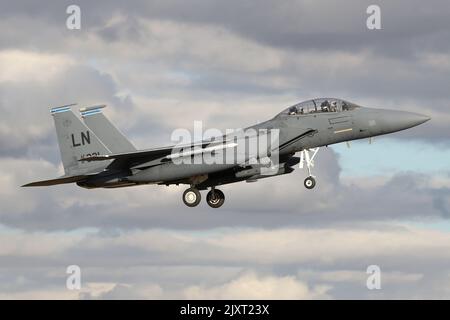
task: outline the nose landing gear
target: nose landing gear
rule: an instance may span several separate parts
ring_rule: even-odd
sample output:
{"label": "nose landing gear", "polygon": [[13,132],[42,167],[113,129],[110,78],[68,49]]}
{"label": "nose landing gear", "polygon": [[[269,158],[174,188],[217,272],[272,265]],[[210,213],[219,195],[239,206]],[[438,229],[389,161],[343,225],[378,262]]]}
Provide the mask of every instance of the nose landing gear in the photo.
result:
{"label": "nose landing gear", "polygon": [[[314,167],[314,158],[319,150],[318,146],[317,148],[311,149],[306,149],[302,151],[301,152],[300,164],[300,168],[304,168],[304,164],[306,161],[306,164],[308,172],[308,176],[304,181],[304,186],[308,189],[312,189],[316,186],[316,181],[314,177],[311,172],[311,168]],[[310,155],[310,152],[312,152],[312,155]]]}
{"label": "nose landing gear", "polygon": [[304,181],[304,186],[308,189],[313,189],[315,187],[316,183],[316,182],[313,176],[311,176],[307,177]]}

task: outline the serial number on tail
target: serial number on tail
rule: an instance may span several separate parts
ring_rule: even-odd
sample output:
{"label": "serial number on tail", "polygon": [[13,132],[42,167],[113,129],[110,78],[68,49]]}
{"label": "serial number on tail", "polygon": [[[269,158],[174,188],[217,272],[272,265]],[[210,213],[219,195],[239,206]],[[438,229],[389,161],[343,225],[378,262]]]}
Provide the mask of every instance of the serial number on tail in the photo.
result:
{"label": "serial number on tail", "polygon": [[81,159],[79,160],[84,160],[82,159],[98,156],[100,156],[100,152],[94,152],[90,153],[81,155]]}

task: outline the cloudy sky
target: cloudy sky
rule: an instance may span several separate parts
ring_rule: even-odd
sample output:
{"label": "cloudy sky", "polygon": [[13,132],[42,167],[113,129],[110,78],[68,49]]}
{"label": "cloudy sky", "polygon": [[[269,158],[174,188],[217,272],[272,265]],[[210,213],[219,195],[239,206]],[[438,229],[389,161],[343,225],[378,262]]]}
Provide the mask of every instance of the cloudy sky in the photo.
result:
{"label": "cloudy sky", "polygon": [[[0,1],[0,228],[0,298],[159,298],[270,298],[307,299],[450,298],[450,19],[450,1],[365,1],[252,0],[230,1],[193,0],[137,1]],[[109,104],[104,113],[141,149],[169,144],[172,131],[177,128],[191,129],[195,120],[203,120],[205,128],[240,128],[269,118],[293,103],[320,96],[335,96],[367,106],[419,112],[431,116],[433,120],[411,130],[368,141],[333,146],[319,152],[314,173],[319,183],[313,192],[302,187],[306,172],[300,169],[286,176],[222,187],[228,200],[220,210],[212,210],[204,203],[192,210],[180,201],[184,187],[147,186],[114,190],[85,190],[72,185],[35,189],[22,189],[18,186],[34,180],[53,178],[63,173],[49,108],[75,102],[82,106],[99,103]],[[66,290],[66,267],[77,264],[82,270],[82,290]],[[66,29],[66,6],[75,3],[81,7],[81,30]],[[382,30],[368,30],[366,8],[375,2],[380,6]],[[381,270],[381,290],[367,290],[367,266],[378,265]]]}

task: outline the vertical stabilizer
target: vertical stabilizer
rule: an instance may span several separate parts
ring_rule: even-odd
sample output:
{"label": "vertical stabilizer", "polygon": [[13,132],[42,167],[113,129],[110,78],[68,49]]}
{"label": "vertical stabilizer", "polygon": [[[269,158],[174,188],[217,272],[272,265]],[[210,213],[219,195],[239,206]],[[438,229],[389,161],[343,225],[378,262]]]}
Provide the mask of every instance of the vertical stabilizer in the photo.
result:
{"label": "vertical stabilizer", "polygon": [[83,162],[78,160],[87,157],[111,153],[109,149],[104,145],[91,129],[88,128],[73,112],[70,107],[74,105],[68,105],[51,109],[51,113],[54,119],[55,126],[62,160],[66,176],[78,175],[103,171],[111,161],[91,162]]}
{"label": "vertical stabilizer", "polygon": [[107,107],[104,105],[100,105],[96,106],[93,106],[80,109],[81,114],[83,119],[85,123],[97,136],[109,150],[113,153],[121,153],[126,152],[135,151],[136,149],[130,141],[111,123],[107,117],[103,114],[101,109]]}

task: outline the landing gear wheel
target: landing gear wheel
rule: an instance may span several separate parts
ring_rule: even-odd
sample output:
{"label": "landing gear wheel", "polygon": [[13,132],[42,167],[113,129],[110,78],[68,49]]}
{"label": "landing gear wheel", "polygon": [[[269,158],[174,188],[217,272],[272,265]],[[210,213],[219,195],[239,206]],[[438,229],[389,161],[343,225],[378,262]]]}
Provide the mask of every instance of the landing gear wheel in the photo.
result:
{"label": "landing gear wheel", "polygon": [[189,188],[183,192],[183,203],[189,207],[194,207],[198,205],[200,203],[201,199],[201,195],[199,191],[195,188]]}
{"label": "landing gear wheel", "polygon": [[315,187],[316,183],[315,179],[311,176],[307,177],[304,181],[304,186],[308,189],[313,189]]}
{"label": "landing gear wheel", "polygon": [[221,207],[224,203],[225,199],[225,195],[224,194],[221,190],[216,189],[209,191],[207,194],[206,200],[208,205],[213,208],[217,208]]}

